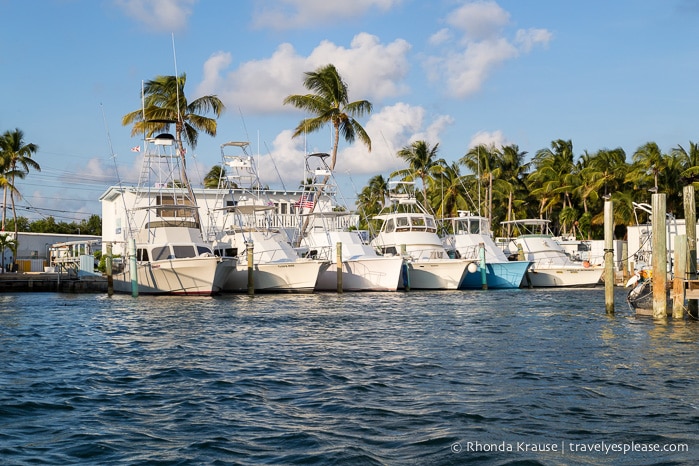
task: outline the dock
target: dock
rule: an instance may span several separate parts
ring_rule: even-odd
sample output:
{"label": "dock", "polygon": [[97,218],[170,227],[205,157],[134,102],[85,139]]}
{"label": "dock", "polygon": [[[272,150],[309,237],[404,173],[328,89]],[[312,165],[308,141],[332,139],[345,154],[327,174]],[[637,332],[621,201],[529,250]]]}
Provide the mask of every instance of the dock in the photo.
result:
{"label": "dock", "polygon": [[107,280],[106,276],[96,275],[78,276],[74,274],[70,274],[53,272],[19,272],[17,273],[0,273],[0,293],[9,292],[53,292],[76,293],[88,293],[92,292],[97,293],[107,292]]}

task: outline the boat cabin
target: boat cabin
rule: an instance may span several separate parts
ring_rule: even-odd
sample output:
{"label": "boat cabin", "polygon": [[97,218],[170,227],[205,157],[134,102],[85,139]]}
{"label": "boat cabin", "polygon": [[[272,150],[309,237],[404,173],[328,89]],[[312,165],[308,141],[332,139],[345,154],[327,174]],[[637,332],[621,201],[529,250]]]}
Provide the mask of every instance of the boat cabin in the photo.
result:
{"label": "boat cabin", "polygon": [[407,231],[437,233],[437,228],[433,217],[417,213],[405,213],[403,214],[395,214],[385,219],[381,229],[383,233],[403,232]]}

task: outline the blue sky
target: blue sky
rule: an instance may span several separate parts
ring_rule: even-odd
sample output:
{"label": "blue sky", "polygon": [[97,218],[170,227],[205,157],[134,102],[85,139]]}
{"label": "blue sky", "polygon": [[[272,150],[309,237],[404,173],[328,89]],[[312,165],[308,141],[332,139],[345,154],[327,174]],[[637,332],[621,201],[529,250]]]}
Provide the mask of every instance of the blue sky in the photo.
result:
{"label": "blue sky", "polygon": [[370,100],[375,110],[361,121],[374,143],[370,154],[362,145],[341,144],[336,170],[344,196],[352,200],[370,177],[404,167],[394,153],[417,138],[439,146],[439,156],[455,162],[477,143],[516,144],[531,156],[557,139],[572,140],[576,156],[606,148],[623,147],[629,159],[638,147],[653,140],[665,151],[699,141],[696,109],[699,93],[699,0],[510,0],[488,1],[439,0],[355,0],[346,3],[323,0],[36,0],[0,0],[0,97],[0,132],[18,128],[40,149],[34,158],[43,168],[17,184],[24,197],[19,213],[32,219],[52,215],[59,221],[78,221],[102,210],[98,198],[111,184],[135,182],[140,160],[130,149],[141,141],[120,124],[123,115],[139,108],[141,82],[162,74],[187,73],[186,93],[189,99],[216,93],[227,107],[214,138],[202,134],[196,150],[189,150],[191,179],[198,180],[220,160],[220,144],[233,140],[248,140],[259,161],[264,183],[278,187],[295,188],[303,177],[303,154],[331,150],[330,129],[304,139],[289,137],[304,114],[282,103],[286,95],[304,93],[303,73],[333,62],[349,86],[350,100]]}

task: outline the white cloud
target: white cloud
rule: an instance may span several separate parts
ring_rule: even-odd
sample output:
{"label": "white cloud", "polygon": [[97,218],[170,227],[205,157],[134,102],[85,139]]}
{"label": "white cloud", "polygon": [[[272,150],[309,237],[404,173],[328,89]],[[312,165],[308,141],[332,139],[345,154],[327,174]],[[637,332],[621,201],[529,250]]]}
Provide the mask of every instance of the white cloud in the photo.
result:
{"label": "white cloud", "polygon": [[479,1],[471,3],[467,3],[461,6],[452,12],[447,19],[447,23],[461,31],[464,35],[464,40],[469,41],[467,42],[493,39],[497,37],[502,29],[509,23],[510,15],[493,1]]}
{"label": "white cloud", "polygon": [[349,87],[350,100],[368,100],[372,102],[407,93],[407,88],[402,82],[408,71],[407,54],[411,46],[405,41],[400,39],[388,44],[382,44],[376,36],[361,33],[353,38],[349,49],[324,40],[306,57],[299,55],[290,43],[281,44],[269,58],[244,62],[236,70],[225,73],[232,60],[230,53],[218,52],[210,57],[204,65],[204,78],[197,90],[198,95],[217,94],[226,106],[242,108],[247,113],[266,113],[284,110],[293,111],[293,107],[283,106],[285,96],[307,92],[303,85],[304,73],[330,63],[334,64]]}
{"label": "white cloud", "polygon": [[[435,82],[446,82],[445,91],[458,98],[463,98],[478,92],[486,80],[499,66],[523,53],[528,53],[537,45],[547,46],[553,35],[546,29],[521,29],[515,32],[515,39],[509,39],[506,34],[511,16],[494,1],[478,1],[463,4],[448,15],[446,21],[454,30],[440,30],[430,38],[430,45],[442,46],[442,52],[425,59],[424,65],[430,79]],[[460,33],[458,44],[454,44],[450,37],[454,33]]]}
{"label": "white cloud", "polygon": [[[372,148],[371,152],[358,140],[352,146],[340,145],[335,169],[336,175],[340,176],[348,173],[352,175],[365,175],[388,174],[404,165],[403,161],[397,158],[396,152],[413,141],[423,139],[432,145],[440,142],[440,132],[453,121],[450,116],[439,115],[426,122],[425,108],[400,103],[383,108],[374,114],[363,126],[372,140]],[[316,152],[330,152],[327,144],[320,149],[312,143],[304,150],[305,141],[301,138],[291,138],[292,130],[283,130],[272,142],[269,154],[261,156],[259,170],[263,183],[279,185],[280,173],[287,189],[296,188],[303,177],[304,154]]]}
{"label": "white cloud", "polygon": [[481,88],[484,81],[489,77],[493,70],[507,60],[516,57],[518,53],[515,47],[504,38],[471,43],[461,53],[445,56],[441,68],[445,71],[448,89],[458,97],[464,97],[475,93]]}
{"label": "white cloud", "polygon": [[366,14],[370,9],[377,9],[381,11],[387,11],[403,0],[354,0],[350,2],[342,2],[323,0],[268,0],[263,2],[256,3],[256,8],[253,19],[253,26],[260,28],[268,28],[280,30],[298,29],[321,24],[336,23],[347,19],[358,18]]}
{"label": "white cloud", "polygon": [[498,130],[490,132],[486,131],[481,131],[472,136],[468,146],[469,149],[480,145],[491,146],[498,148],[512,144],[504,135],[501,130]]}
{"label": "white cloud", "polygon": [[142,23],[152,30],[159,31],[173,32],[182,30],[186,27],[187,19],[191,15],[193,6],[199,0],[115,0],[115,4],[124,11],[126,15]]}
{"label": "white cloud", "polygon": [[428,43],[433,46],[437,46],[448,42],[452,39],[453,35],[451,31],[447,28],[443,28],[438,31],[430,36],[428,40]]}
{"label": "white cloud", "polygon": [[524,52],[529,52],[535,45],[540,44],[546,47],[552,38],[552,34],[550,31],[543,29],[536,29],[532,28],[527,30],[518,29],[516,36],[516,42]]}

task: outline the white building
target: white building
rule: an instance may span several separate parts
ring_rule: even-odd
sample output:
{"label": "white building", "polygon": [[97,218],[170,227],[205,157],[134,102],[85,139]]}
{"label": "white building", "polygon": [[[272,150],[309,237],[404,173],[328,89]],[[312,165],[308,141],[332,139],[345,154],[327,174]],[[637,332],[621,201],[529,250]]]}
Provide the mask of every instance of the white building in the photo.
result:
{"label": "white building", "polygon": [[[84,243],[102,240],[100,236],[86,235],[47,233],[19,232],[17,237],[18,243],[17,254],[14,258],[12,251],[8,248],[0,252],[5,257],[2,261],[7,269],[17,263],[17,269],[21,272],[36,272],[43,271],[45,267],[50,265],[51,261],[51,252],[52,246],[58,243],[74,242]],[[5,232],[10,238],[14,238],[14,232]]]}

